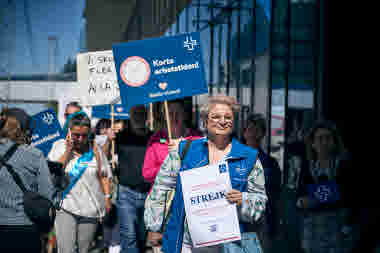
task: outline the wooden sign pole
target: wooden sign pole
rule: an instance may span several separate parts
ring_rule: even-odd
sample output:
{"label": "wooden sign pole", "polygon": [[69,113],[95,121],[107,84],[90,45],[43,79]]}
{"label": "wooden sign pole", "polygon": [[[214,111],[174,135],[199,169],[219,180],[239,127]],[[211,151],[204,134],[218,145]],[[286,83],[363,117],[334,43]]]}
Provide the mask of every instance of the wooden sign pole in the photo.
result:
{"label": "wooden sign pole", "polygon": [[150,117],[149,115],[150,119],[149,123],[150,127],[151,132],[152,131],[154,130],[153,119],[153,105],[151,102],[149,105],[150,110],[149,111],[150,115],[149,113]]}
{"label": "wooden sign pole", "polygon": [[[112,163],[112,168],[116,168],[115,159],[115,140],[112,140],[111,145],[111,158],[112,160],[111,165]],[[113,131],[114,127],[114,104],[111,104],[111,128]]]}
{"label": "wooden sign pole", "polygon": [[169,142],[170,142],[172,138],[171,129],[170,121],[169,112],[168,105],[167,101],[164,101],[164,105],[166,118],[168,133]]}

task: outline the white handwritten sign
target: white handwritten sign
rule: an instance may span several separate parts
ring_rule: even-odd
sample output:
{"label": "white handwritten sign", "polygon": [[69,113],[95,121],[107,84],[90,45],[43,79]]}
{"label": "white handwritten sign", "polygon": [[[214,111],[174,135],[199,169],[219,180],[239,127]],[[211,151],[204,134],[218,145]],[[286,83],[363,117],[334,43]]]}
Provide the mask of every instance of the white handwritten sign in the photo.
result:
{"label": "white handwritten sign", "polygon": [[90,106],[110,104],[114,104],[118,101],[120,101],[120,95],[115,68],[115,65],[112,50],[105,51],[101,51],[85,53],[77,55],[77,72],[78,82],[80,86],[79,91],[80,89],[81,104],[85,106]]}

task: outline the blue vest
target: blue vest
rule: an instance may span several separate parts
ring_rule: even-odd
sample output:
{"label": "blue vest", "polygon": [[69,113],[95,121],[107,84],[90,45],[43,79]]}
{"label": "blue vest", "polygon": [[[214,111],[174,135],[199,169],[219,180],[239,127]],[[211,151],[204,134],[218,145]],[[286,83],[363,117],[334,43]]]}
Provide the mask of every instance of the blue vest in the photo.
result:
{"label": "blue vest", "polygon": [[[232,146],[230,154],[227,157],[232,188],[243,192],[247,192],[248,184],[248,177],[253,168],[257,158],[258,151],[242,144],[235,139],[232,139]],[[178,174],[177,178],[176,193],[170,209],[171,214],[169,222],[164,233],[162,251],[166,253],[181,253],[184,230],[184,226],[185,210],[180,177]],[[209,164],[207,138],[202,138],[193,141],[182,163],[180,172],[194,168],[205,166]],[[240,226],[241,232],[246,231],[246,223],[240,221]],[[180,143],[179,151],[181,154],[186,142],[184,141]]]}

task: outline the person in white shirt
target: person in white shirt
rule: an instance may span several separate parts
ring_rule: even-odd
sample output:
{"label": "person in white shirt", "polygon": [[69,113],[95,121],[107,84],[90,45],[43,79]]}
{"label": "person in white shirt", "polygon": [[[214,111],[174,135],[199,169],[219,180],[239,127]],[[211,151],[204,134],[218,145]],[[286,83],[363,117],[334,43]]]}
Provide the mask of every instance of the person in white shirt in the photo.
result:
{"label": "person in white shirt", "polygon": [[58,253],[72,253],[75,246],[77,243],[79,253],[87,253],[91,242],[93,239],[99,222],[110,209],[111,205],[110,198],[110,180],[112,176],[109,164],[102,150],[89,138],[91,126],[90,120],[85,113],[81,113],[69,119],[68,128],[68,133],[66,139],[62,139],[55,142],[48,156],[49,160],[62,163],[65,171],[70,177],[70,183],[62,195],[63,201],[61,210],[57,212],[55,227],[56,231],[57,241]]}

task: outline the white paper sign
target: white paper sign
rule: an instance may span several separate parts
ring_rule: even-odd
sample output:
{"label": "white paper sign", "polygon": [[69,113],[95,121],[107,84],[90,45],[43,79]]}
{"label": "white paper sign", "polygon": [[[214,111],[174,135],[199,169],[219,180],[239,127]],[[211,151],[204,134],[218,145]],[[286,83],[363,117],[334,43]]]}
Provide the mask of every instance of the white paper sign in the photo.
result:
{"label": "white paper sign", "polygon": [[228,164],[224,162],[219,164],[202,167],[180,172],[187,221],[194,248],[209,246],[234,241],[242,239],[241,238],[236,205],[228,202],[225,195],[232,189],[228,169]]}
{"label": "white paper sign", "polygon": [[120,101],[120,95],[115,68],[115,66],[112,49],[105,51],[101,51],[85,53],[77,55],[77,75],[79,86],[81,101],[81,105],[87,106],[91,106],[109,104],[114,104]]}

